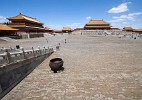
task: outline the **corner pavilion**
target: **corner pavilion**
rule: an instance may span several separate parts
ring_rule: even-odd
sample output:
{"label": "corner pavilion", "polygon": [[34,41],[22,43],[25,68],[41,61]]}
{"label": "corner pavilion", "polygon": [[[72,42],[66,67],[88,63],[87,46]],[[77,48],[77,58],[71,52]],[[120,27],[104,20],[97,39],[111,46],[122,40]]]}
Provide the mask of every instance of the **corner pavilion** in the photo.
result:
{"label": "corner pavilion", "polygon": [[22,14],[21,13],[18,15],[13,17],[7,18],[10,22],[11,20],[11,23],[9,25],[10,27],[19,29],[18,33],[19,32],[30,33],[35,33],[44,32],[44,30],[43,23],[39,21],[35,18],[30,17]]}
{"label": "corner pavilion", "polygon": [[110,24],[106,22],[103,20],[92,20],[92,19],[84,26],[84,30],[110,30],[111,28]]}

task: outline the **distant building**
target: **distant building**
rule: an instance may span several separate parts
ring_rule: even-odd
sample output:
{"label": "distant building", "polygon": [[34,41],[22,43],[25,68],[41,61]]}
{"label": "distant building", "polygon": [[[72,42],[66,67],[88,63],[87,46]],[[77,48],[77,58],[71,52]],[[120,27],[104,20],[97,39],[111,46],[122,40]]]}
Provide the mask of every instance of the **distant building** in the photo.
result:
{"label": "distant building", "polygon": [[111,30],[121,30],[118,28],[111,28]]}
{"label": "distant building", "polygon": [[75,31],[84,30],[84,28],[77,28],[72,31]]}
{"label": "distant building", "polygon": [[18,29],[12,28],[6,25],[0,24],[0,36],[12,36],[17,34]]}
{"label": "distant building", "polygon": [[103,20],[90,20],[84,27],[85,30],[110,30],[111,27],[109,23],[108,23]]}
{"label": "distant building", "polygon": [[133,28],[131,27],[125,27],[124,26],[123,31],[127,31],[132,32],[133,30]]}
{"label": "distant building", "polygon": [[44,30],[43,23],[39,21],[35,18],[30,17],[22,14],[21,13],[18,15],[13,17],[7,18],[10,22],[11,20],[11,23],[9,25],[10,27],[19,29],[18,33],[19,32],[32,33],[34,33],[44,32]]}
{"label": "distant building", "polygon": [[62,30],[54,30],[55,33],[62,33]]}
{"label": "distant building", "polygon": [[69,27],[63,27],[62,32],[66,33],[71,32],[72,32],[72,29]]}
{"label": "distant building", "polygon": [[142,29],[135,29],[132,31],[140,34],[142,34]]}
{"label": "distant building", "polygon": [[44,28],[45,32],[49,33],[53,33],[55,31],[53,29],[46,27]]}

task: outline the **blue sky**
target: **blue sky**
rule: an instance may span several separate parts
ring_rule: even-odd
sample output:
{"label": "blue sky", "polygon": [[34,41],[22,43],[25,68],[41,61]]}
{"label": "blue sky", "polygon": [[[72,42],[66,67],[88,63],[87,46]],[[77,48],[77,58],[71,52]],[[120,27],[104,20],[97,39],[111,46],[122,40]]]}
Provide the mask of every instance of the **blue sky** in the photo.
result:
{"label": "blue sky", "polygon": [[97,19],[102,19],[108,22],[114,27],[122,28],[125,26],[130,26],[137,29],[142,29],[142,10],[141,3],[142,5],[142,0],[0,0],[0,23],[7,21],[6,18],[18,15],[20,13],[22,13],[28,16],[35,18],[44,23],[44,27],[49,27],[55,29],[62,29],[62,27],[72,27],[73,29],[77,27],[83,27],[90,19],[99,20]]}

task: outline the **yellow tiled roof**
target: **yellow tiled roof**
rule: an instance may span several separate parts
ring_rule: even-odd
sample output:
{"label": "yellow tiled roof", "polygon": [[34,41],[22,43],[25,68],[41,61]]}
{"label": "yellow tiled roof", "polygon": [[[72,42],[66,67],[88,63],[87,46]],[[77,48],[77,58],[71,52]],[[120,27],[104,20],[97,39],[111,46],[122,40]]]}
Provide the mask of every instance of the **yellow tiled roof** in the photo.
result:
{"label": "yellow tiled roof", "polygon": [[100,25],[104,24],[107,25],[105,24],[110,24],[108,23],[103,20],[91,20],[86,24],[89,25],[95,25],[102,24]]}
{"label": "yellow tiled roof", "polygon": [[7,31],[5,30],[13,31],[11,30],[15,31],[19,29],[17,29],[13,28],[6,25],[4,25],[0,24],[0,30],[1,30],[5,31],[3,30]]}
{"label": "yellow tiled roof", "polygon": [[85,28],[110,28],[110,26],[85,26]]}
{"label": "yellow tiled roof", "polygon": [[69,27],[63,27],[63,29],[61,30],[65,31],[69,31],[73,30]]}
{"label": "yellow tiled roof", "polygon": [[49,30],[52,31],[53,29],[46,27],[45,26],[45,30]]}
{"label": "yellow tiled roof", "polygon": [[34,18],[27,16],[24,15],[20,13],[19,15],[12,17],[6,19],[11,20],[16,20],[21,19],[19,20],[23,19],[34,22],[41,24],[43,24],[43,23]]}
{"label": "yellow tiled roof", "polygon": [[142,29],[134,29],[133,32],[142,32]]}
{"label": "yellow tiled roof", "polygon": [[16,28],[15,27],[17,28],[22,27],[26,27],[26,25],[8,25],[8,26]]}
{"label": "yellow tiled roof", "polygon": [[63,31],[61,30],[54,30],[55,33],[61,33]]}
{"label": "yellow tiled roof", "polygon": [[134,29],[131,27],[125,27],[122,29],[127,30],[133,31],[132,30]]}

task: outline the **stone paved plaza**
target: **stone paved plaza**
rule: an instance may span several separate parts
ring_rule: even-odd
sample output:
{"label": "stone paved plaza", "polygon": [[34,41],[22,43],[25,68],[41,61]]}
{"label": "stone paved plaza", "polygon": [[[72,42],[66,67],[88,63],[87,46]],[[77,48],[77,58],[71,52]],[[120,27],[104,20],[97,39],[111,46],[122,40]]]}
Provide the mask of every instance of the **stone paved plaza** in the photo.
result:
{"label": "stone paved plaza", "polygon": [[[126,38],[119,38],[115,36],[87,35],[73,34],[67,37],[67,43],[61,42],[61,46],[59,51],[55,51],[51,56],[44,61],[29,75],[23,80],[11,91],[1,100],[142,100],[142,39],[136,39],[136,40],[125,37]],[[54,73],[50,70],[49,65],[49,60],[56,57],[61,57],[64,61],[64,71],[58,72],[59,73]]]}

